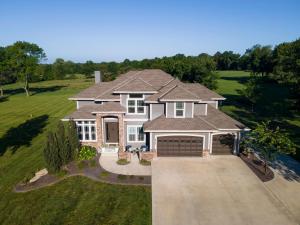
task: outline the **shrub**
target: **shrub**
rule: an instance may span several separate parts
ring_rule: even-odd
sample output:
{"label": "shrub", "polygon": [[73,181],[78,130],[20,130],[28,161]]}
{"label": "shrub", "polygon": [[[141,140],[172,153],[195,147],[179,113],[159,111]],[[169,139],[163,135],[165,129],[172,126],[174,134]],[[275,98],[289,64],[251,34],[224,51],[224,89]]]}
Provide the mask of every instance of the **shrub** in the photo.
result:
{"label": "shrub", "polygon": [[47,136],[47,141],[46,145],[44,149],[44,157],[46,164],[46,168],[48,169],[49,173],[54,173],[59,171],[61,167],[62,164],[61,161],[59,154],[59,148],[57,140],[56,135],[51,132],[49,132]]}
{"label": "shrub", "polygon": [[126,180],[127,178],[127,176],[125,175],[120,174],[116,177],[121,180]]}
{"label": "shrub", "polygon": [[27,184],[35,175],[35,173],[33,172],[29,172],[31,173],[27,173],[23,179],[21,183],[23,184]]}
{"label": "shrub", "polygon": [[90,160],[89,162],[89,166],[92,167],[96,167],[97,166],[97,162],[94,160]]}
{"label": "shrub", "polygon": [[87,165],[84,161],[79,161],[77,164],[78,169],[80,170],[84,169]]}
{"label": "shrub", "polygon": [[66,134],[69,146],[70,155],[72,160],[76,158],[78,155],[78,153],[80,148],[80,144],[77,132],[77,130],[75,122],[72,120],[70,120],[67,126]]}
{"label": "shrub", "polygon": [[88,146],[82,146],[79,152],[78,159],[81,160],[89,160],[95,157],[96,155],[96,149],[94,147]]}
{"label": "shrub", "polygon": [[109,176],[109,172],[105,171],[103,171],[100,173],[100,177],[105,178]]}
{"label": "shrub", "polygon": [[150,166],[151,165],[151,161],[145,160],[146,159],[141,159],[140,162],[141,165],[146,166]]}
{"label": "shrub", "polygon": [[130,163],[127,159],[119,159],[117,162],[117,164],[122,165],[126,165]]}

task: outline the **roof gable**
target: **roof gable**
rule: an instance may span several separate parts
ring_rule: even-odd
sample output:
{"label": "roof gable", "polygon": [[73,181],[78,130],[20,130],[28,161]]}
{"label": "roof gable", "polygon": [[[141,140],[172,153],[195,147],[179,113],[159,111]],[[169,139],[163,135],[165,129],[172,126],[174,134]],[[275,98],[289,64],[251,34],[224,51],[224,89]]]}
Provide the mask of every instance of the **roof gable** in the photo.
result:
{"label": "roof gable", "polygon": [[174,101],[178,100],[187,101],[197,101],[202,100],[197,96],[193,94],[193,93],[178,85],[175,86],[159,98],[160,101]]}
{"label": "roof gable", "polygon": [[131,93],[135,92],[144,93],[155,93],[157,92],[155,88],[148,83],[141,79],[142,78],[139,78],[135,79],[130,79],[130,80],[119,87],[115,89],[114,89],[113,93]]}

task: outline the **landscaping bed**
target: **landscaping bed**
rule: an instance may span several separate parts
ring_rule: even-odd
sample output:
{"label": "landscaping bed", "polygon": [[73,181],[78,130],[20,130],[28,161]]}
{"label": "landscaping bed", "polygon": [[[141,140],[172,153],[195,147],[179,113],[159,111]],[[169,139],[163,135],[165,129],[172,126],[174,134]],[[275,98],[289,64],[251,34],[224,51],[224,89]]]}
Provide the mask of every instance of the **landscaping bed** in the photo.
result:
{"label": "landscaping bed", "polygon": [[105,170],[100,166],[99,161],[100,154],[91,160],[85,160],[78,162],[74,161],[70,163],[63,168],[64,173],[54,174],[48,174],[42,177],[36,181],[31,183],[22,184],[22,183],[17,184],[15,188],[15,192],[25,192],[47,186],[54,184],[62,180],[72,176],[84,176],[89,178],[95,181],[103,182],[112,184],[131,185],[142,185],[151,186],[151,176],[145,176],[123,175],[117,174],[109,172]]}
{"label": "landscaping bed", "polygon": [[267,166],[266,174],[264,164],[260,159],[253,154],[250,154],[248,157],[247,155],[242,153],[241,155],[240,153],[240,157],[246,164],[256,175],[262,182],[266,182],[271,180],[274,178],[274,174],[272,170]]}

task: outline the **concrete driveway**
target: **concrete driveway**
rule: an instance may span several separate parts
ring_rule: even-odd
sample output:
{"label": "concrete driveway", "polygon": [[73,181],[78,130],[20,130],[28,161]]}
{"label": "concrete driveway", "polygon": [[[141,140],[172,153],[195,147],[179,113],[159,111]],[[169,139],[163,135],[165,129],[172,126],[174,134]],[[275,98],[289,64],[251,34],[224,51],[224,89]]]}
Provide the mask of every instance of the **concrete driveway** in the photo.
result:
{"label": "concrete driveway", "polygon": [[191,225],[202,224],[209,225],[213,224],[232,225],[248,224],[259,225],[282,225],[297,224],[292,215],[280,200],[273,195],[243,162],[238,157],[232,156],[214,156],[208,159],[194,158],[159,158],[152,161],[152,216],[154,225]]}

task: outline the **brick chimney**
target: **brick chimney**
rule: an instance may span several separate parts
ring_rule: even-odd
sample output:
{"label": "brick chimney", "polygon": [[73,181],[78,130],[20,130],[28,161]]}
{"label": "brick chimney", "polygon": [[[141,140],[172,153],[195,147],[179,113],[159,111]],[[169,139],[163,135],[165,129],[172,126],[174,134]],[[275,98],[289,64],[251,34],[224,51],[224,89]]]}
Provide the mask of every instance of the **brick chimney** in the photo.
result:
{"label": "brick chimney", "polygon": [[99,71],[95,71],[94,73],[95,79],[95,83],[101,83],[102,79],[101,78],[101,72]]}

